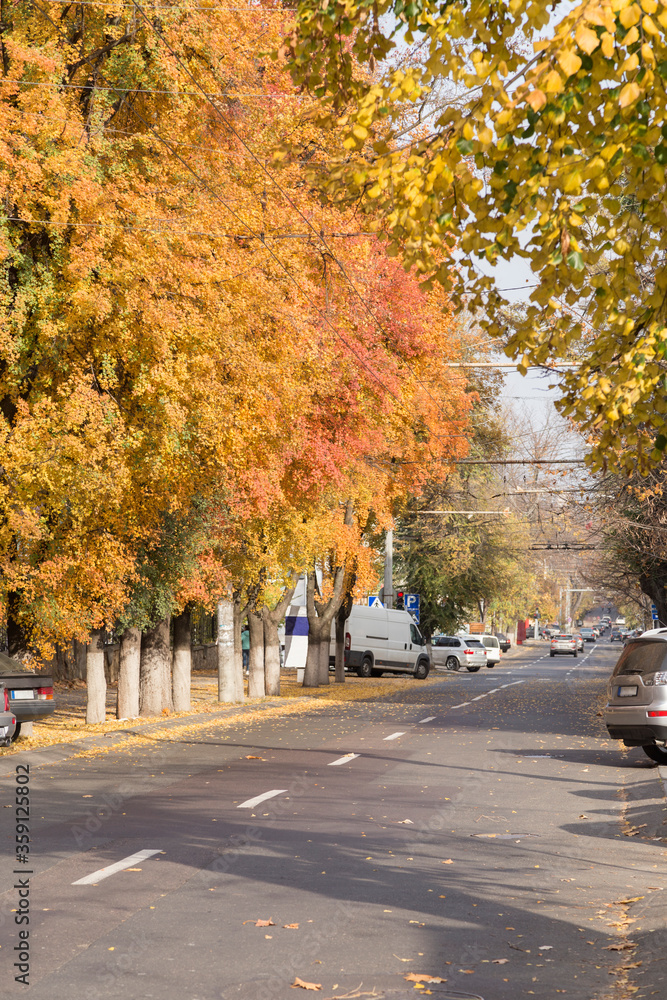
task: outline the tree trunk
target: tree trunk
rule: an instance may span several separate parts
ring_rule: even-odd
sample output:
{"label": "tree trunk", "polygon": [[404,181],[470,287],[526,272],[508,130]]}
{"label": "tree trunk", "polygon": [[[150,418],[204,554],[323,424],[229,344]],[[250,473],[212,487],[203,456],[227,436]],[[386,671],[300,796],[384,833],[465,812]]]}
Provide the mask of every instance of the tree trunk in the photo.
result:
{"label": "tree trunk", "polygon": [[191,672],[192,664],[191,641],[191,611],[186,609],[174,619],[174,639],[172,677],[173,699],[174,711],[179,712],[188,711],[191,706]]}
{"label": "tree trunk", "polygon": [[86,644],[74,638],[72,645],[74,661],[73,673],[73,677],[83,680],[86,674],[86,667],[87,651]]}
{"label": "tree trunk", "polygon": [[242,702],[245,696],[244,687],[244,677],[242,647],[242,623],[246,613],[246,606],[243,605],[240,593],[236,592],[233,598],[234,630],[234,677],[237,700]]}
{"label": "tree trunk", "polygon": [[265,607],[262,612],[264,635],[265,681],[265,693],[269,696],[280,696],[280,642],[277,623],[272,620],[269,609]]}
{"label": "tree trunk", "polygon": [[345,569],[342,565],[335,568],[333,576],[333,595],[326,603],[315,600],[316,575],[314,571],[309,572],[307,578],[307,610],[309,629],[307,658],[303,686],[310,687],[329,683],[329,656],[332,621],[341,603],[345,573]]}
{"label": "tree trunk", "polygon": [[87,700],[86,713],[86,724],[104,723],[106,716],[106,693],[107,689],[104,666],[104,652],[101,630],[92,630],[90,637],[90,641],[87,648],[86,667]]}
{"label": "tree trunk", "polygon": [[295,584],[286,588],[274,609],[269,609],[267,605],[262,608],[262,616],[264,628],[264,642],[265,688],[266,695],[273,696],[280,696],[280,643],[278,631],[278,626],[284,617],[294,593]]}
{"label": "tree trunk", "polygon": [[139,715],[139,695],[141,651],[141,633],[139,629],[133,628],[127,628],[120,639],[119,660],[119,673],[117,693],[117,703],[116,716],[120,719],[133,719]]}
{"label": "tree trunk", "polygon": [[235,703],[243,700],[243,694],[239,695],[236,673],[234,634],[234,602],[230,600],[221,600],[218,605],[218,701],[226,703]]}
{"label": "tree trunk", "polygon": [[263,697],[265,693],[264,633],[262,618],[253,610],[249,610],[247,615],[250,638],[249,663],[248,697],[252,698]]}
{"label": "tree trunk", "polygon": [[169,635],[169,618],[164,619],[143,633],[141,645],[140,684],[140,716],[154,716],[171,709],[171,694],[170,671],[171,661]]}
{"label": "tree trunk", "polygon": [[319,619],[316,619],[312,626],[309,620],[309,628],[307,654],[303,683],[303,687],[315,687],[319,685],[320,669],[320,642],[321,630]]}
{"label": "tree trunk", "polygon": [[330,658],[331,636],[331,621],[328,630],[323,632],[320,642],[319,657],[319,685],[329,685],[330,681]]}
{"label": "tree trunk", "polygon": [[345,596],[335,616],[335,673],[334,678],[336,683],[343,683],[345,679],[345,624],[350,614],[353,603],[352,591],[357,577],[356,571],[351,574],[347,584]]}
{"label": "tree trunk", "polygon": [[6,604],[6,626],[8,649],[8,656],[22,661],[28,655],[28,646],[26,637],[23,629],[18,620],[19,596],[15,591],[9,591],[7,595]]}

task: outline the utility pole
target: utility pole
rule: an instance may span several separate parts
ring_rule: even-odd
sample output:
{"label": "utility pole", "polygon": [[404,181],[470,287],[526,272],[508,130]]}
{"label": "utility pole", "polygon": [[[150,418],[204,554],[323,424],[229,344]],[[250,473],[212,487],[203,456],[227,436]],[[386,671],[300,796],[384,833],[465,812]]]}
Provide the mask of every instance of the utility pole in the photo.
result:
{"label": "utility pole", "polygon": [[384,581],[384,602],[386,607],[390,609],[393,608],[393,530],[386,531],[385,548]]}

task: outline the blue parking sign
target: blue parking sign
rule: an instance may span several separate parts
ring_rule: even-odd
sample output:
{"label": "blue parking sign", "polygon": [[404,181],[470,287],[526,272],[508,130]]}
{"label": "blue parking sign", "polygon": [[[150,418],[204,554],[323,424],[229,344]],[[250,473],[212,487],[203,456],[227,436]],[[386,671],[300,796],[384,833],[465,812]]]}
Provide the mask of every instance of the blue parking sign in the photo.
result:
{"label": "blue parking sign", "polygon": [[420,622],[420,594],[404,594],[404,607],[413,617],[416,623]]}

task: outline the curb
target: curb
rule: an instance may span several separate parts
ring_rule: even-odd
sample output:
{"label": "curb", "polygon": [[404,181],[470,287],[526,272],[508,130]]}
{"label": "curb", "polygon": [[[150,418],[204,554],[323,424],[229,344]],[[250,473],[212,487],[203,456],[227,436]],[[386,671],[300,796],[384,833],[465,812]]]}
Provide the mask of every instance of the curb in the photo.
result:
{"label": "curb", "polygon": [[[185,725],[195,724],[227,718],[237,715],[242,716],[248,709],[254,712],[266,710],[284,705],[285,701],[270,700],[261,704],[245,705],[239,704],[211,712],[180,716],[110,731],[81,739],[71,743],[58,743],[42,749],[37,748],[11,754],[6,757],[0,756],[0,778],[14,774],[17,765],[29,765],[34,768],[58,763],[76,756],[82,751],[105,746],[110,739],[126,738]],[[289,704],[298,703],[310,699],[300,698],[291,698]]]}

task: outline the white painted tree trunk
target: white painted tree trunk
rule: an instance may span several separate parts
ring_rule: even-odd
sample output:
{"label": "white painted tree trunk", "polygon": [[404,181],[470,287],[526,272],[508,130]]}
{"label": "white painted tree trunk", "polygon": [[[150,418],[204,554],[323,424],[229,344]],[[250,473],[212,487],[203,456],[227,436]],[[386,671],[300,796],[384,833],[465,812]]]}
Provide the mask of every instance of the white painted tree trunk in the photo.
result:
{"label": "white painted tree trunk", "polygon": [[189,610],[185,610],[174,619],[174,638],[172,672],[173,705],[176,712],[188,711],[191,706],[191,669],[192,665],[191,646],[191,615]]}
{"label": "white painted tree trunk", "polygon": [[119,674],[117,694],[117,707],[116,714],[118,719],[133,719],[139,715],[139,692],[141,648],[141,633],[139,629],[131,628],[125,631],[120,638],[119,659]]}
{"label": "white painted tree trunk", "polygon": [[234,636],[234,603],[230,600],[221,600],[218,605],[218,698],[220,702],[231,703],[243,701],[243,692],[239,697],[236,663]]}
{"label": "white painted tree trunk", "polygon": [[[269,696],[280,696],[280,643],[277,624],[272,619],[270,614],[263,615],[265,692]],[[269,611],[265,607],[264,611]]]}
{"label": "white painted tree trunk", "polygon": [[86,678],[87,692],[86,723],[93,724],[104,722],[106,717],[106,682],[104,666],[104,653],[101,630],[92,630],[86,654]]}
{"label": "white painted tree trunk", "polygon": [[170,710],[172,706],[170,669],[171,665],[169,634],[169,619],[165,618],[142,634],[140,674],[140,715],[145,716],[159,715],[165,710]]}
{"label": "white painted tree trunk", "polygon": [[265,670],[264,647],[264,628],[262,619],[255,611],[248,611],[248,622],[250,638],[248,696],[252,698],[263,697],[265,693]]}

